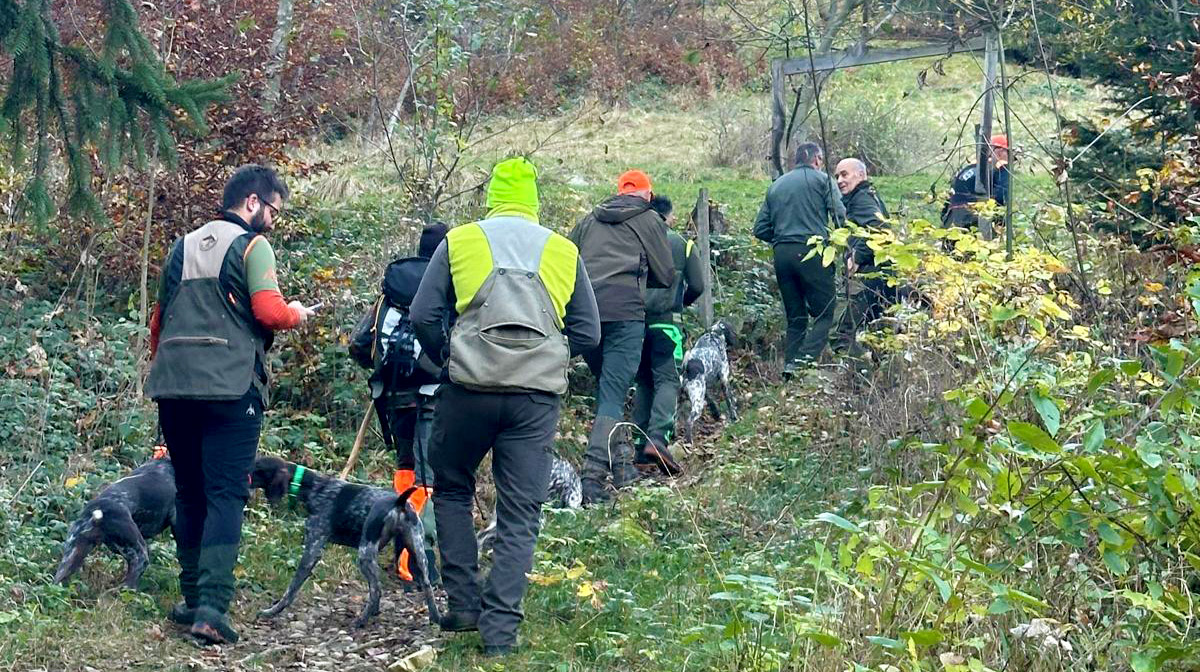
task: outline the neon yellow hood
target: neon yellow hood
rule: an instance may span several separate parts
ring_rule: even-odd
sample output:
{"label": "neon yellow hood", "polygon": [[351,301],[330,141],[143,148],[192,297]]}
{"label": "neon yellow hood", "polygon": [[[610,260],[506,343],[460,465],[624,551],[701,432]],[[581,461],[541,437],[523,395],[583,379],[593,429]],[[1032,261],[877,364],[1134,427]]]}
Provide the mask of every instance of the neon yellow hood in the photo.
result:
{"label": "neon yellow hood", "polygon": [[487,192],[486,206],[489,218],[504,215],[512,215],[523,216],[536,222],[538,220],[539,202],[536,182],[537,171],[534,165],[522,157],[518,157],[499,162],[493,169]]}

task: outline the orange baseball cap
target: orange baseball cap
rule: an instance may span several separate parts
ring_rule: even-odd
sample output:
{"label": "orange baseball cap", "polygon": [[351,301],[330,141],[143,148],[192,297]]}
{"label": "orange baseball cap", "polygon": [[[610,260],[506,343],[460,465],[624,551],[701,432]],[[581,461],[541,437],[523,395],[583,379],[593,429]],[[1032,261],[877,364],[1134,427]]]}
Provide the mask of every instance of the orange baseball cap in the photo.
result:
{"label": "orange baseball cap", "polygon": [[617,181],[618,189],[618,194],[624,194],[644,190],[652,190],[650,178],[644,172],[637,170],[631,170],[620,175]]}
{"label": "orange baseball cap", "polygon": [[990,141],[990,146],[1008,149],[1009,145],[1007,135],[1001,134],[991,136]]}

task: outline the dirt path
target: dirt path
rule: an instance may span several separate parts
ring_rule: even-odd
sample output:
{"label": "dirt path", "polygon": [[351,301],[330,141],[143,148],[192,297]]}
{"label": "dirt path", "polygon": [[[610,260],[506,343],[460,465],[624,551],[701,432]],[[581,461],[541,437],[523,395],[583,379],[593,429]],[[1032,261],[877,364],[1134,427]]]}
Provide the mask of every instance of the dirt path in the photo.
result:
{"label": "dirt path", "polygon": [[183,670],[217,670],[237,672],[244,670],[335,670],[345,672],[405,669],[399,661],[425,646],[438,647],[441,640],[429,623],[426,609],[419,596],[402,593],[394,581],[387,581],[379,615],[362,630],[354,630],[350,625],[363,605],[365,591],[361,580],[350,579],[341,582],[331,591],[304,593],[290,609],[274,620],[250,620],[248,612],[235,622],[242,638],[237,645],[200,648],[189,642],[179,629],[165,627],[156,635],[164,640],[167,657],[155,660],[129,661],[130,669]]}

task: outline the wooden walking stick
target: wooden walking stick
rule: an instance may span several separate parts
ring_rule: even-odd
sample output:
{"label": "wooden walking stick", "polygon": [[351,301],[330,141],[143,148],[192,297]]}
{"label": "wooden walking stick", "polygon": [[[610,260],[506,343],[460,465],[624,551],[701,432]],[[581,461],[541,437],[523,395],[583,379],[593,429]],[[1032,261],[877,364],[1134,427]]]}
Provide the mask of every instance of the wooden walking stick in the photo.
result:
{"label": "wooden walking stick", "polygon": [[373,402],[369,400],[367,406],[366,411],[361,422],[350,454],[346,464],[339,475],[340,479],[345,480],[354,467],[366,435],[374,408],[373,407]]}

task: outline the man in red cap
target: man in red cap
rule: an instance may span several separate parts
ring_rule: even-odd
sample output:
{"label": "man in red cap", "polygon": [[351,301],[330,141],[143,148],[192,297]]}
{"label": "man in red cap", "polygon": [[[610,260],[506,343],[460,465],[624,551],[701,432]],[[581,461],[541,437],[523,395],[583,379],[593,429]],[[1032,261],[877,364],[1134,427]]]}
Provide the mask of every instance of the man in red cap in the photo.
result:
{"label": "man in red cap", "polygon": [[973,163],[962,168],[956,175],[952,184],[952,193],[942,212],[942,221],[945,226],[954,227],[974,228],[977,224],[977,216],[970,204],[992,198],[1001,206],[1006,205],[1009,191],[1009,147],[1007,135],[1000,134],[991,136],[989,143],[991,154],[992,173],[989,183],[991,193],[980,193],[976,191],[976,176],[979,164]]}
{"label": "man in red cap", "polygon": [[569,237],[577,246],[595,293],[601,324],[601,345],[583,356],[597,379],[597,410],[581,474],[584,500],[588,503],[604,501],[611,497],[606,487],[610,477],[614,487],[621,488],[636,479],[638,473],[633,464],[633,450],[624,432],[615,431],[622,418],[627,394],[639,367],[645,330],[644,290],[648,287],[671,287],[675,273],[673,258],[662,219],[650,206],[652,191],[650,179],[643,171],[629,170],[617,179],[618,193],[602,203],[580,221]]}

